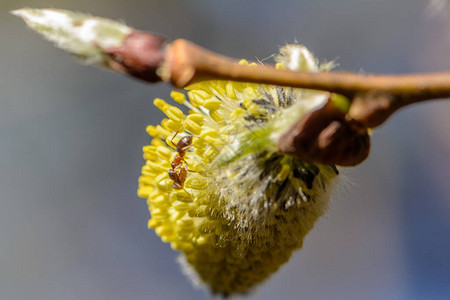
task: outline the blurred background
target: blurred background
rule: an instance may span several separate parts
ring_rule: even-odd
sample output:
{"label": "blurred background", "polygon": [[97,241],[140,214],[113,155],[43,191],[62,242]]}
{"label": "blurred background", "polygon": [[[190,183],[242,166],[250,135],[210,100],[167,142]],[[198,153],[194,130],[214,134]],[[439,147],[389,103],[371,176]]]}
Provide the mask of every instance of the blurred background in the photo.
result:
{"label": "blurred background", "polygon": [[[384,73],[450,71],[450,6],[434,11],[425,0],[317,0],[313,1],[201,0],[94,1],[90,0],[0,0],[0,33],[0,299],[209,299],[208,294],[193,287],[180,271],[174,251],[147,228],[148,213],[145,201],[136,196],[137,182],[143,162],[141,150],[151,140],[145,131],[146,125],[159,123],[161,115],[151,103],[154,97],[168,98],[171,87],[165,84],[148,85],[99,69],[83,66],[27,29],[22,21],[8,14],[10,10],[24,7],[72,9],[124,21],[135,28],[160,32],[171,38],[186,38],[221,54],[251,60],[264,59],[277,51],[278,46],[297,41],[306,45],[322,60],[337,59],[339,70]],[[255,299],[450,299],[450,101],[437,101],[411,107],[399,112],[373,134],[373,148],[369,159],[363,165],[346,170],[346,191],[333,200],[329,212],[308,236],[304,245],[280,271],[248,298]]]}

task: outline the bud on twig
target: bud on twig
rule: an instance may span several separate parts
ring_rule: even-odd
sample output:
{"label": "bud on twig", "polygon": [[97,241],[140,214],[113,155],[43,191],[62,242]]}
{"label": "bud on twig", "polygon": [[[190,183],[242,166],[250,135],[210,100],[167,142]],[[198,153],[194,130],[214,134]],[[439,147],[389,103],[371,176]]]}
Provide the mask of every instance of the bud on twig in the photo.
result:
{"label": "bud on twig", "polygon": [[126,36],[130,34],[133,29],[121,23],[107,19],[90,16],[65,10],[53,9],[34,9],[26,8],[13,11],[12,14],[21,17],[27,24],[31,28],[42,35],[49,40],[55,43],[56,46],[81,59],[86,63],[107,66],[110,59],[103,49],[120,46],[123,42]]}

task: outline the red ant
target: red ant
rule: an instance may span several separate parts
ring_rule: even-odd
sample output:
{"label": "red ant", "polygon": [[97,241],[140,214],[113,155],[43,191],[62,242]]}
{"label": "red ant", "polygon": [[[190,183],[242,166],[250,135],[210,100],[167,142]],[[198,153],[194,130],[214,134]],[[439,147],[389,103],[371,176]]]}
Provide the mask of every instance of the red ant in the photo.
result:
{"label": "red ant", "polygon": [[[184,184],[186,180],[188,170],[187,168],[187,164],[184,158],[186,152],[192,145],[192,136],[188,135],[181,138],[176,145],[176,149],[178,153],[171,164],[172,168],[168,171],[169,177],[173,182],[172,188],[178,190],[184,189]],[[172,143],[173,145],[173,140],[178,133],[178,131],[172,139]]]}

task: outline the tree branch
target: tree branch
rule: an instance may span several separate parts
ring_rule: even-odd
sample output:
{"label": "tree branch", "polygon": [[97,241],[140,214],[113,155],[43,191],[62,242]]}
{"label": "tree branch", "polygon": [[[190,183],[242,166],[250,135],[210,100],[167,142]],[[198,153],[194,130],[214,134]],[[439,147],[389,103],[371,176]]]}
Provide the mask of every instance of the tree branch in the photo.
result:
{"label": "tree branch", "polygon": [[175,87],[182,88],[199,81],[219,79],[285,86],[326,91],[343,95],[353,100],[347,117],[358,122],[366,128],[373,128],[379,126],[394,112],[400,108],[417,102],[450,97],[450,72],[440,73],[400,75],[374,75],[340,72],[298,72],[277,69],[271,66],[255,66],[239,65],[236,60],[213,53],[185,40],[176,40],[171,43],[162,42],[162,38],[154,34],[136,31],[125,38],[124,43],[119,47],[104,50],[111,55],[114,61],[111,68],[124,72],[141,79],[150,82],[162,80],[171,82]]}
{"label": "tree branch", "polygon": [[[125,71],[131,75],[150,82],[161,80],[171,82],[175,87],[182,88],[199,81],[219,79],[285,86],[326,91],[343,95],[351,100],[349,111],[344,113],[336,108],[331,101],[324,107],[301,118],[279,139],[278,148],[280,152],[298,157],[303,160],[347,166],[357,165],[368,157],[370,149],[370,138],[367,129],[377,127],[387,120],[398,109],[417,102],[450,97],[450,73],[413,74],[409,75],[374,75],[339,72],[298,72],[277,69],[271,66],[255,66],[239,65],[236,60],[213,53],[185,40],[176,40],[171,43],[153,43],[152,39],[160,40],[158,36],[149,33],[135,32],[126,38],[124,43],[120,48],[105,50],[115,58],[120,68],[112,66],[116,70]],[[136,52],[136,43],[142,51]]]}
{"label": "tree branch", "polygon": [[[23,18],[28,25],[65,50],[84,59],[151,83],[161,81],[171,82],[175,87],[182,88],[194,83],[206,80],[230,80],[326,91],[330,92],[330,101],[322,108],[300,118],[278,141],[278,150],[283,153],[296,156],[304,160],[349,166],[359,164],[368,156],[370,147],[368,129],[377,127],[387,120],[394,112],[401,108],[417,102],[450,97],[450,72],[422,74],[398,75],[375,75],[340,72],[298,72],[278,69],[268,65],[255,66],[239,65],[236,60],[213,53],[185,40],[179,39],[170,43],[161,36],[151,33],[138,31],[114,21],[61,10],[51,10],[22,9],[12,13]],[[350,100],[349,110],[343,112],[332,100],[333,93],[343,95]],[[56,18],[65,22],[53,22]]]}

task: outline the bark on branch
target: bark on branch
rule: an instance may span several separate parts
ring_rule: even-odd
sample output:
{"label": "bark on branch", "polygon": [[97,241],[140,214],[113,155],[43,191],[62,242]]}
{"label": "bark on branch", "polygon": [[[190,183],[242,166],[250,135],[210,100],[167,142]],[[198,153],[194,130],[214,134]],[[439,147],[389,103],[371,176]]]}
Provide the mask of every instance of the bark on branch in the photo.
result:
{"label": "bark on branch", "polygon": [[279,151],[309,161],[348,166],[357,165],[367,158],[370,148],[370,139],[367,130],[382,125],[396,110],[417,102],[450,97],[450,72],[440,73],[400,75],[380,75],[337,72],[298,72],[277,69],[272,66],[249,66],[237,64],[237,60],[216,54],[185,40],[180,39],[169,43],[159,36],[149,33],[136,31],[128,35],[121,47],[105,49],[112,59],[110,67],[148,82],[166,81],[172,83],[175,87],[182,88],[194,83],[206,80],[228,80],[277,85],[325,91],[345,96],[351,100],[350,108],[347,113],[342,113],[330,102],[323,108],[300,118],[296,124],[279,139],[278,146]]}

